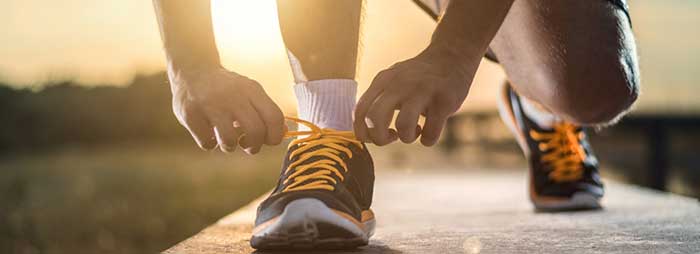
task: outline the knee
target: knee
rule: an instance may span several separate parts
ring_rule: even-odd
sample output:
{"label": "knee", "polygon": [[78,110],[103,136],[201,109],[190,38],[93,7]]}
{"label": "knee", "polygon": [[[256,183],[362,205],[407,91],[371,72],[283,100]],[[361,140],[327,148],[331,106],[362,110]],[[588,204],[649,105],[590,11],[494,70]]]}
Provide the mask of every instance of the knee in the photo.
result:
{"label": "knee", "polygon": [[609,124],[615,121],[632,107],[639,95],[639,82],[636,61],[622,61],[618,60],[614,63],[595,63],[577,68],[568,68],[560,74],[550,78],[550,82],[556,82],[553,87],[557,87],[554,92],[553,110],[567,120],[578,124],[589,125]]}

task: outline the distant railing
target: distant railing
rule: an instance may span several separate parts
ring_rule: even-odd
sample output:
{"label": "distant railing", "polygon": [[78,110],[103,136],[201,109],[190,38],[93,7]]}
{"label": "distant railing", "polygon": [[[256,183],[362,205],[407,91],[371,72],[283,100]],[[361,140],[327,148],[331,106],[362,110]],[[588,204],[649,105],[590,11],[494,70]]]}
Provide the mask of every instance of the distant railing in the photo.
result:
{"label": "distant railing", "polygon": [[642,129],[646,134],[646,143],[648,154],[647,162],[648,168],[648,178],[649,187],[659,190],[667,190],[668,179],[670,164],[670,153],[672,144],[669,135],[671,129],[678,128],[685,128],[697,131],[700,131],[700,116],[694,115],[667,115],[646,114],[642,115],[629,115],[614,128],[629,129]]}

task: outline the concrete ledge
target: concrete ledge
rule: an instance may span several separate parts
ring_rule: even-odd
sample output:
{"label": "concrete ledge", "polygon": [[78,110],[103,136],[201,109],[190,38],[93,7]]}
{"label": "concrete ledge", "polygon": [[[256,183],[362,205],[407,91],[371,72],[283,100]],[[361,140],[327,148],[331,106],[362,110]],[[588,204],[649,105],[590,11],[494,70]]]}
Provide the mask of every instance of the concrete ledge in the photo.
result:
{"label": "concrete ledge", "polygon": [[[412,172],[386,171],[378,174],[374,203],[374,209],[378,219],[377,233],[368,246],[348,253],[700,253],[700,203],[696,200],[676,195],[608,181],[604,210],[596,211],[548,214],[534,212],[526,196],[525,170],[513,171],[498,170],[484,171],[426,171]],[[248,243],[257,205],[261,198],[205,229],[196,235],[168,249],[164,253],[253,253]]]}

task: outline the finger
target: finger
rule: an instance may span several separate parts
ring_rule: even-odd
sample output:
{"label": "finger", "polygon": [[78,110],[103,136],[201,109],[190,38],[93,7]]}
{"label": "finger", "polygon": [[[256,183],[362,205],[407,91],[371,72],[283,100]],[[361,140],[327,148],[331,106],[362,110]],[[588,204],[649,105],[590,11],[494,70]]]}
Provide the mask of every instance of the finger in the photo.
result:
{"label": "finger", "polygon": [[383,93],[374,103],[367,114],[367,124],[373,126],[368,126],[368,134],[373,143],[380,146],[385,145],[394,141],[398,138],[395,130],[390,130],[389,127],[394,114],[394,112],[398,105],[399,97],[395,95],[388,95],[388,93]]}
{"label": "finger", "polygon": [[359,99],[355,108],[353,124],[356,137],[363,142],[367,142],[369,138],[367,124],[365,120],[368,112],[373,103],[395,76],[395,71],[386,70],[381,72],[375,77],[370,86]]}
{"label": "finger", "polygon": [[236,122],[240,123],[242,130],[244,134],[240,139],[239,145],[243,148],[245,152],[251,155],[258,153],[263,143],[265,142],[266,130],[265,124],[255,110],[251,104],[245,104],[247,105],[240,108],[234,113],[235,115]]}
{"label": "finger", "polygon": [[240,131],[235,128],[234,129],[233,120],[229,118],[223,118],[216,121],[214,125],[214,130],[217,142],[220,148],[224,152],[234,152],[238,144],[238,140],[240,135],[241,135]]}
{"label": "finger", "polygon": [[426,146],[432,146],[437,142],[444,127],[449,114],[438,111],[429,109],[427,113],[425,124],[422,130],[421,135],[421,143]]}
{"label": "finger", "polygon": [[426,106],[426,99],[422,96],[415,96],[411,99],[406,101],[401,107],[395,124],[398,134],[398,135],[402,142],[407,143],[411,143],[415,141],[418,137],[421,131],[421,128],[418,124],[419,119],[421,112],[423,112]]}
{"label": "finger", "polygon": [[270,145],[277,145],[281,143],[284,135],[286,124],[285,126],[284,115],[280,109],[268,95],[261,91],[262,93],[258,95],[256,99],[250,101],[255,110],[261,118],[266,128],[265,144]]}
{"label": "finger", "polygon": [[190,109],[185,111],[182,117],[184,125],[200,148],[208,151],[216,147],[217,143],[215,136],[213,127],[209,123],[206,117],[197,110],[195,109]]}

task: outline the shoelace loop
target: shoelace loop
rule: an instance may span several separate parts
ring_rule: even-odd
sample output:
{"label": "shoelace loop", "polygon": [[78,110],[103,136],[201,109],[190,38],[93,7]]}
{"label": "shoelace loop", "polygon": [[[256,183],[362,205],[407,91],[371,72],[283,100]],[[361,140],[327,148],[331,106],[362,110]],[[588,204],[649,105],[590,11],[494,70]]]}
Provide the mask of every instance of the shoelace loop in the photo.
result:
{"label": "shoelace loop", "polygon": [[[290,142],[289,147],[300,145],[297,149],[293,151],[289,154],[289,160],[296,156],[300,156],[294,162],[290,163],[285,170],[284,174],[292,173],[286,177],[283,184],[289,184],[282,192],[316,189],[321,189],[333,191],[338,181],[332,176],[337,176],[341,181],[344,180],[343,173],[348,171],[346,163],[340,156],[344,153],[348,158],[352,158],[352,152],[347,146],[349,143],[355,145],[361,149],[364,149],[361,142],[357,140],[352,131],[340,131],[328,128],[321,128],[307,121],[292,117],[285,117],[286,119],[308,127],[310,131],[287,131],[284,138],[301,137]],[[313,169],[317,169],[314,173],[305,174]],[[313,157],[321,157],[314,161],[309,161]],[[336,166],[339,166],[344,172],[340,172]],[[314,150],[310,149],[321,147]]]}
{"label": "shoelace loop", "polygon": [[575,181],[583,178],[584,169],[582,163],[586,158],[587,155],[579,140],[583,139],[585,134],[574,125],[569,123],[558,123],[553,126],[553,132],[539,132],[534,130],[530,130],[529,135],[539,143],[538,149],[545,154],[541,158],[541,162],[551,166],[551,170],[548,175],[550,179],[559,182]]}

